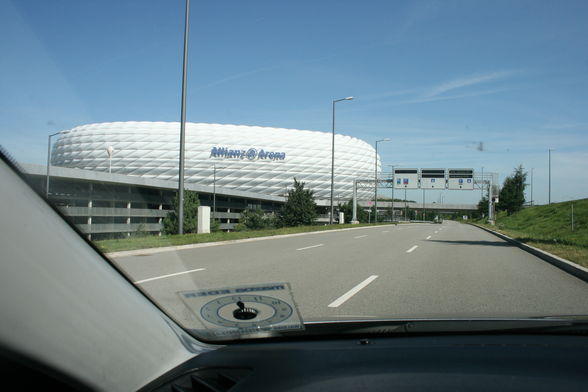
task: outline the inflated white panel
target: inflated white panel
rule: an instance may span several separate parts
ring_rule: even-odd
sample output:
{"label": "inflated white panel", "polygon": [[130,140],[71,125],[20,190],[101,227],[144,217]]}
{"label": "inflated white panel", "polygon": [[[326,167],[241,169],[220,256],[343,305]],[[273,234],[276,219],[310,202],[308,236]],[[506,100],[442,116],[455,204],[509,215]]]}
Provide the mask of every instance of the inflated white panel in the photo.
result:
{"label": "inflated white panel", "polygon": [[[216,164],[216,185],[220,187],[273,195],[284,195],[286,188],[290,188],[294,179],[305,182],[306,187],[314,191],[316,198],[328,199],[330,195],[332,133],[324,132],[251,126],[195,123],[186,123],[185,163],[185,182],[212,186],[214,179],[213,168]],[[56,142],[52,154],[52,165],[109,172],[109,158],[107,149],[110,145],[114,150],[110,164],[113,173],[177,181],[178,171],[180,128],[180,122],[114,122],[83,125],[64,132]],[[353,180],[357,178],[373,178],[375,148],[360,139],[337,134],[335,140],[335,180],[334,199],[344,201],[351,198]],[[361,200],[373,196],[373,191],[359,189],[357,194]]]}

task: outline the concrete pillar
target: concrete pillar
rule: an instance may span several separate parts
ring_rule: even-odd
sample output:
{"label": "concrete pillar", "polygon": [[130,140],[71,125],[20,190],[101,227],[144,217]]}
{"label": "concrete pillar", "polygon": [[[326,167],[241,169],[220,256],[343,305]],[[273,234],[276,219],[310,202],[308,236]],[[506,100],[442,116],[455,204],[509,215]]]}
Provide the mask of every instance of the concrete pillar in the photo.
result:
{"label": "concrete pillar", "polygon": [[339,224],[343,224],[345,223],[344,218],[344,214],[343,212],[339,212]]}
{"label": "concrete pillar", "polygon": [[351,223],[353,224],[357,224],[359,223],[357,217],[357,180],[354,180],[353,185],[353,200],[352,205],[353,203],[352,210],[352,216]]}
{"label": "concrete pillar", "polygon": [[[158,220],[159,225],[163,224],[162,223],[163,218],[160,217]],[[161,212],[162,208],[162,204],[159,204],[158,210],[159,209]],[[158,233],[158,236],[161,236],[162,234],[161,229]]]}
{"label": "concrete pillar", "polygon": [[88,231],[88,239],[91,240],[91,236],[92,212],[91,210],[92,206],[92,200],[89,200],[88,203],[88,208],[89,210],[87,219]]}
{"label": "concrete pillar", "polygon": [[201,206],[199,207],[198,208],[198,217],[197,232],[198,234],[205,233],[210,233],[210,207],[206,206]]}
{"label": "concrete pillar", "polygon": [[128,237],[130,237],[131,233],[130,225],[131,223],[131,216],[130,218],[131,212],[131,201],[127,202],[128,215],[126,220],[126,224],[129,225],[129,231],[127,234]]}

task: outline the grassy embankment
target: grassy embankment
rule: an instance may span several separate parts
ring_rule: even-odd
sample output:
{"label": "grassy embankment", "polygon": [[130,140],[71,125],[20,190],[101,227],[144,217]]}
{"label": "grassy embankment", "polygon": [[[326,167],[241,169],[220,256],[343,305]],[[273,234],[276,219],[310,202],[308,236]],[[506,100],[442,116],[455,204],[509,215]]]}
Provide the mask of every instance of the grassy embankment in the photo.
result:
{"label": "grassy embankment", "polygon": [[[484,226],[507,235],[517,240],[579,264],[588,268],[588,199],[581,199],[576,201],[557,203],[549,205],[530,207],[510,216],[502,212],[497,215],[496,226],[484,225]],[[572,232],[572,202],[574,213],[574,229]]]}
{"label": "grassy embankment", "polygon": [[347,224],[342,225],[305,226],[249,231],[219,232],[204,234],[168,235],[156,236],[142,236],[119,239],[96,241],[95,243],[104,253],[140,249],[203,243],[209,242],[226,241],[251,238],[290,234],[341,229],[346,228],[354,228],[368,226],[373,226],[373,224],[359,224],[355,225]]}

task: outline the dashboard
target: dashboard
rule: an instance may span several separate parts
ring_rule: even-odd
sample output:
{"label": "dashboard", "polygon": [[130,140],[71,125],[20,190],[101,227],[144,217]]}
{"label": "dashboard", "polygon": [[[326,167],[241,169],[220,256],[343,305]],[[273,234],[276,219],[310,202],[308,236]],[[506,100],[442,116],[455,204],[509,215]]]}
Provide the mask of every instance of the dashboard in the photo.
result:
{"label": "dashboard", "polygon": [[435,337],[425,336],[413,336],[405,337],[236,344],[203,354],[187,362],[145,387],[142,391],[338,391],[446,391],[465,390],[488,391],[552,390],[587,391],[588,375],[585,365],[588,354],[588,339],[578,336],[522,335],[448,335]]}

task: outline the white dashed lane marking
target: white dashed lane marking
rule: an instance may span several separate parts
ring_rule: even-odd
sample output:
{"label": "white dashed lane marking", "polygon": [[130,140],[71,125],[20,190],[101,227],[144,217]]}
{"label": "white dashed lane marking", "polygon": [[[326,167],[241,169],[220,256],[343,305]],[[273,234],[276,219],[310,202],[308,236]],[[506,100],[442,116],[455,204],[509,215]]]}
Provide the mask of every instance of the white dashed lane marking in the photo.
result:
{"label": "white dashed lane marking", "polygon": [[137,281],[133,282],[136,284],[140,284],[145,283],[151,281],[167,278],[177,276],[194,272],[204,271],[206,269],[204,268],[198,268],[200,269],[196,269],[177,273],[160,276],[142,280]]}
{"label": "white dashed lane marking", "polygon": [[416,245],[410,248],[410,249],[406,251],[406,253],[410,253],[414,251],[418,246],[419,245]]}
{"label": "white dashed lane marking", "polygon": [[309,249],[323,246],[325,244],[318,244],[316,245],[310,246],[296,249],[297,251]]}
{"label": "white dashed lane marking", "polygon": [[348,300],[357,293],[368,285],[378,277],[378,275],[372,275],[363,281],[334,301],[327,307],[338,307]]}

